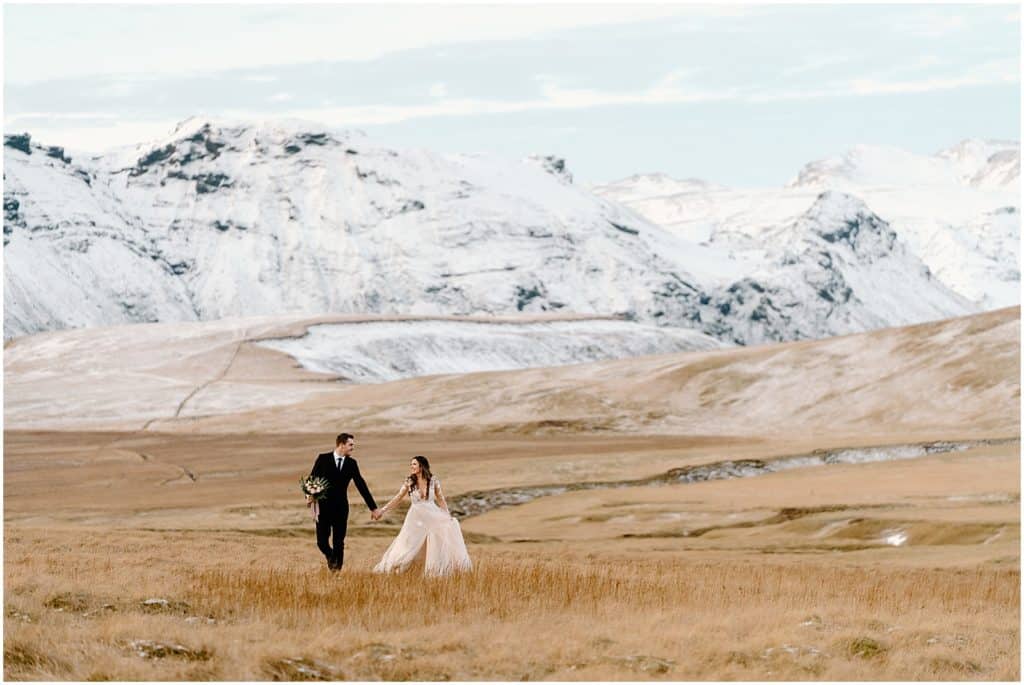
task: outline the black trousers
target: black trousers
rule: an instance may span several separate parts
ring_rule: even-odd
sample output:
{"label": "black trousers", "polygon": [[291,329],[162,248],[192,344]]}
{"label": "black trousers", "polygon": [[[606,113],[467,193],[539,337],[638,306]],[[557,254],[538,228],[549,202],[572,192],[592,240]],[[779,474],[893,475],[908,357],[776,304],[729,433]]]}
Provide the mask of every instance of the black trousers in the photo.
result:
{"label": "black trousers", "polygon": [[[344,544],[347,527],[348,512],[347,508],[343,511],[333,511],[329,512],[321,511],[316,525],[317,543],[318,547],[327,560],[329,568],[341,568],[344,556]],[[333,546],[330,542],[333,533]]]}

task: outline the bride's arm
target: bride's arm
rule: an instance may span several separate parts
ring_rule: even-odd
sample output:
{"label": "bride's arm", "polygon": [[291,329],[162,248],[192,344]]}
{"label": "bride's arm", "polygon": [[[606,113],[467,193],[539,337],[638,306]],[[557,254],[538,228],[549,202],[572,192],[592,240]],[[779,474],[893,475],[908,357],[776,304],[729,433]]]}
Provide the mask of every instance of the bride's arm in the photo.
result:
{"label": "bride's arm", "polygon": [[381,517],[382,517],[399,504],[407,493],[407,489],[404,483],[403,484],[398,492],[385,506],[381,508]]}
{"label": "bride's arm", "polygon": [[435,495],[441,509],[450,514],[447,504],[442,492],[440,481],[435,479],[434,484]]}

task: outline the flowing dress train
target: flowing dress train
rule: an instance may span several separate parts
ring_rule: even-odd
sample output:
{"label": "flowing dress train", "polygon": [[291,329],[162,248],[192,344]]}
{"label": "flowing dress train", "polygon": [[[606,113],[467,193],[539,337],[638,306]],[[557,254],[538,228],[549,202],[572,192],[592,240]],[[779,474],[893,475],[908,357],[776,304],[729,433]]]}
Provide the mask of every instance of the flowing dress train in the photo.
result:
{"label": "flowing dress train", "polygon": [[[459,522],[436,503],[436,496],[441,494],[440,480],[432,477],[428,490],[427,498],[423,499],[418,488],[412,488],[410,493],[411,505],[399,533],[385,552],[381,560],[373,569],[377,573],[401,572],[407,569],[426,546],[424,576],[444,576],[456,571],[473,569],[465,544]],[[393,500],[385,506],[385,511],[396,503],[407,491],[408,486],[404,483]]]}

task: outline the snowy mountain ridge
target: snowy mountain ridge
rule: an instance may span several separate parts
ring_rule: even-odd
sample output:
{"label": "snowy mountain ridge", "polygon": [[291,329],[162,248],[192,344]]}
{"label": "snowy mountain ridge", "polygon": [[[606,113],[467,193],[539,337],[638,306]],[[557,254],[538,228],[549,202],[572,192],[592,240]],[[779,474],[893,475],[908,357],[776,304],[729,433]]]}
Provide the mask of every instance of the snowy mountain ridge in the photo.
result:
{"label": "snowy mountain ridge", "polygon": [[[357,132],[335,131],[302,122],[217,122],[192,118],[154,144],[125,147],[103,156],[72,159],[25,136],[5,136],[5,338],[48,330],[133,322],[213,320],[227,317],[330,312],[477,315],[553,312],[626,316],[642,323],[695,329],[729,343],[750,343],[826,336],[965,314],[979,308],[935,279],[894,229],[859,199],[841,191],[804,192],[802,205],[754,231],[739,232],[735,241],[720,240],[724,227],[684,232],[574,184],[563,159],[543,155],[519,161],[383,147]],[[691,180],[692,195],[708,199],[731,191]]]}
{"label": "snowy mountain ridge", "polygon": [[662,181],[662,192],[651,193],[651,186],[640,175],[592,188],[596,194],[622,203],[678,236],[730,251],[735,260],[758,264],[778,231],[801,215],[824,192],[831,190],[857,197],[888,223],[908,250],[925,264],[936,279],[972,303],[975,308],[986,310],[1020,303],[1019,143],[1012,141],[985,141],[968,139],[928,157],[891,147],[859,145],[839,156],[811,162],[785,188],[702,190],[691,182]]}

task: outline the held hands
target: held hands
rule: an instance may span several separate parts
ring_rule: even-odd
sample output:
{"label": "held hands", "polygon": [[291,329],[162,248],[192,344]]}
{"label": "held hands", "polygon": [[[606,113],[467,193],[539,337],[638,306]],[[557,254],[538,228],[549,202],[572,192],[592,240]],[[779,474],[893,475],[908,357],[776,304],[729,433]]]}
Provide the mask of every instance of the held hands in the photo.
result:
{"label": "held hands", "polygon": [[381,519],[384,513],[381,508],[377,508],[372,511],[370,515],[372,521],[377,521]]}

